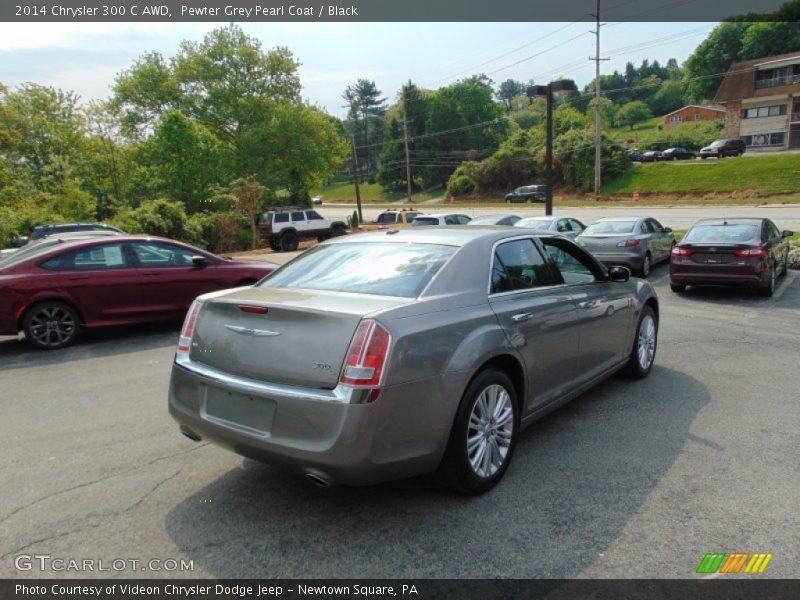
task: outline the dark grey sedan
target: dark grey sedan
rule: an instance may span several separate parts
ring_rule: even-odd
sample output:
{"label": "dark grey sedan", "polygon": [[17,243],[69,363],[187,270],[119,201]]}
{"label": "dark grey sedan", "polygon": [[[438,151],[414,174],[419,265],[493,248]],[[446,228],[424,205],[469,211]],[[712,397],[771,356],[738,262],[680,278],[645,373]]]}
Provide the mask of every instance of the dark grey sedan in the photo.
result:
{"label": "dark grey sedan", "polygon": [[606,265],[623,265],[632,269],[640,276],[647,277],[653,265],[669,259],[671,250],[676,242],[671,228],[662,226],[656,219],[648,217],[611,217],[601,219],[592,224],[575,239],[576,243],[588,251]]}
{"label": "dark grey sedan", "polygon": [[485,492],[499,481],[508,467],[521,429],[621,369],[636,379],[649,375],[656,354],[659,306],[650,283],[630,277],[625,267],[605,268],[587,253],[558,234],[505,228],[462,226],[368,233],[318,244],[254,286],[199,296],[189,311],[179,341],[169,389],[169,409],[184,435],[195,441],[207,440],[245,456],[297,471],[319,485],[362,484],[434,472],[448,485],[467,493]]}

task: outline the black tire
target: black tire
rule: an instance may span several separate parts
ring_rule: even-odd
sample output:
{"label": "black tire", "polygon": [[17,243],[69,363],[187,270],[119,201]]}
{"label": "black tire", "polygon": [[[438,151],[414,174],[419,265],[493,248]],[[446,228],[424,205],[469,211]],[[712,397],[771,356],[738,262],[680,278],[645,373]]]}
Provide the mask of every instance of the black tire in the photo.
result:
{"label": "black tire", "polygon": [[27,342],[37,349],[48,350],[53,350],[65,347],[73,343],[78,336],[80,324],[80,317],[77,311],[71,305],[58,301],[44,301],[29,308],[23,319],[23,329]]}
{"label": "black tire", "polygon": [[[492,367],[480,372],[469,385],[463,396],[456,415],[446,451],[437,473],[438,479],[445,485],[461,493],[472,495],[484,493],[496,485],[503,477],[512,459],[519,427],[519,404],[513,384],[505,373]],[[491,400],[492,390],[499,392],[495,398],[495,407],[510,407],[510,419],[506,408],[492,416],[485,424],[479,425],[477,416],[473,416],[473,411],[480,411],[478,404]],[[472,438],[475,454],[472,458],[468,443]],[[497,439],[508,439],[507,444],[496,444]],[[472,466],[471,459],[481,463],[476,467]],[[476,471],[485,468],[488,474],[484,475]],[[479,457],[489,457],[489,465]],[[502,400],[503,396],[500,390],[505,392],[506,402]],[[495,465],[494,456],[501,462]],[[482,425],[488,428],[481,432]],[[470,437],[470,431],[476,432]]]}
{"label": "black tire", "polygon": [[770,277],[768,283],[764,286],[758,288],[758,293],[760,296],[768,298],[773,296],[775,290],[776,284],[777,275],[774,266],[770,273]]}
{"label": "black tire", "polygon": [[[649,306],[645,306],[640,314],[628,363],[622,372],[629,378],[638,379],[646,377],[650,373],[657,352],[658,330],[658,322],[653,309]],[[652,324],[652,331],[649,325]]]}
{"label": "black tire", "polygon": [[638,271],[638,275],[643,278],[647,278],[651,272],[652,266],[652,257],[649,251],[645,255],[642,266]]}
{"label": "black tire", "polygon": [[341,236],[346,235],[347,231],[346,226],[341,223],[336,223],[331,226],[331,237],[337,237]]}
{"label": "black tire", "polygon": [[269,245],[272,250],[277,252],[281,250],[281,248],[280,243],[271,239],[269,241]]}
{"label": "black tire", "polygon": [[282,251],[289,252],[296,251],[298,247],[299,243],[299,238],[295,232],[290,231],[282,234],[280,240],[280,247]]}
{"label": "black tire", "polygon": [[670,287],[671,291],[677,293],[681,293],[685,292],[686,288],[686,284],[678,284],[670,283]]}

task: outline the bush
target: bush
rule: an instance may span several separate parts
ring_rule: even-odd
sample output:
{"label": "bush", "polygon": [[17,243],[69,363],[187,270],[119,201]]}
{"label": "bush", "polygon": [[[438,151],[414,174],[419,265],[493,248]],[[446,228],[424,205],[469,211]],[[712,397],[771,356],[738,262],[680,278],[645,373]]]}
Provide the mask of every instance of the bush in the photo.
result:
{"label": "bush", "polygon": [[156,199],[143,202],[138,208],[121,211],[110,222],[129,233],[136,234],[140,233],[193,242],[198,241],[186,227],[187,223],[187,217],[183,203],[164,199]]}
{"label": "bush", "polygon": [[[554,146],[554,165],[557,179],[568,188],[584,191],[593,187],[594,175],[594,133],[589,130],[573,130],[558,138]],[[618,177],[632,167],[626,151],[622,146],[613,143],[604,136],[602,140],[601,153],[601,169],[603,182]]]}
{"label": "bush", "polygon": [[186,230],[191,237],[196,239],[197,245],[216,253],[222,253],[242,250],[246,250],[252,247],[252,235],[247,217],[241,214],[230,212],[214,212],[212,213],[199,213],[191,216],[187,221]]}
{"label": "bush", "polygon": [[455,196],[453,197],[464,196],[473,193],[475,190],[475,184],[470,178],[457,170],[450,178],[447,185],[446,196]]}

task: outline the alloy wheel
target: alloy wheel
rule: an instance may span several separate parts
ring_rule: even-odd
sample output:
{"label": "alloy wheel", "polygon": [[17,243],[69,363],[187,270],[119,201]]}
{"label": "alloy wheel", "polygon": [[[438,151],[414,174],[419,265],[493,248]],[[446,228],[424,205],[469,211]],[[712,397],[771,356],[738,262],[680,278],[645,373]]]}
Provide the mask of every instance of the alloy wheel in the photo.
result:
{"label": "alloy wheel", "polygon": [[30,318],[28,332],[37,344],[43,347],[59,347],[69,342],[76,332],[77,323],[73,314],[62,306],[50,305],[38,309]]}
{"label": "alloy wheel", "polygon": [[646,314],[641,323],[639,329],[637,343],[637,354],[640,367],[644,370],[648,369],[652,363],[655,355],[656,335],[656,329],[654,319],[650,314]]}
{"label": "alloy wheel", "polygon": [[514,412],[513,403],[507,390],[499,384],[493,384],[488,386],[478,395],[470,413],[467,431],[466,447],[468,460],[473,472],[480,478],[490,478],[502,468],[507,458],[512,439],[514,422]]}

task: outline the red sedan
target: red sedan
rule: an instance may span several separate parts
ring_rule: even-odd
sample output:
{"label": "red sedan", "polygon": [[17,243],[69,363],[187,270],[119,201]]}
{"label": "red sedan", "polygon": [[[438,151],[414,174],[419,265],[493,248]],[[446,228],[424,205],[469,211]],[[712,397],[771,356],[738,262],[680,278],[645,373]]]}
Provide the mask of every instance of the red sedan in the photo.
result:
{"label": "red sedan", "polygon": [[143,236],[116,236],[107,238],[87,239],[53,246],[0,268],[0,334],[16,335],[22,329],[31,345],[43,349],[60,348],[74,342],[81,326],[90,328],[146,322],[181,320],[194,298],[208,292],[254,283],[273,271],[278,265],[262,262],[229,260],[184,244],[167,239]]}

